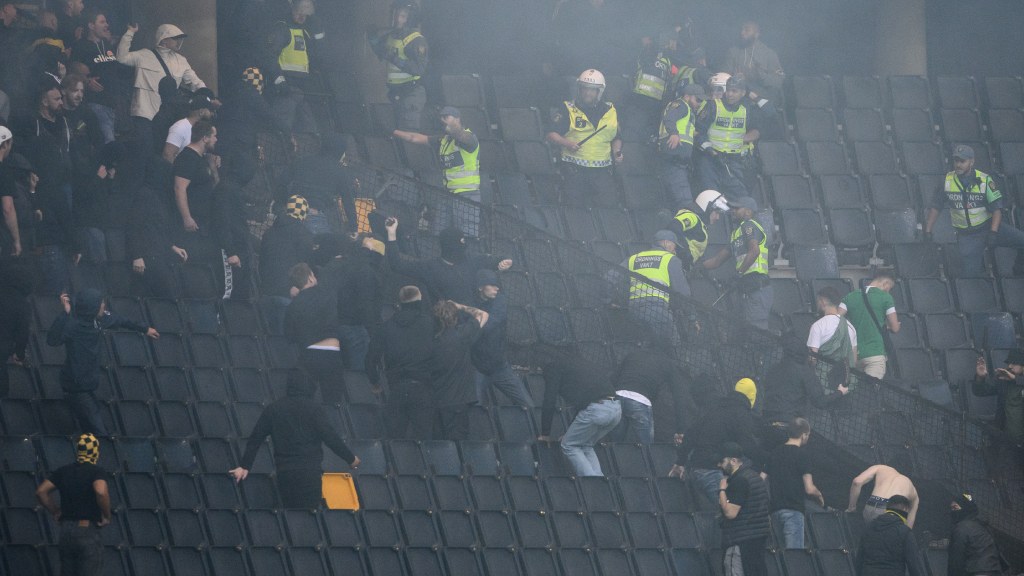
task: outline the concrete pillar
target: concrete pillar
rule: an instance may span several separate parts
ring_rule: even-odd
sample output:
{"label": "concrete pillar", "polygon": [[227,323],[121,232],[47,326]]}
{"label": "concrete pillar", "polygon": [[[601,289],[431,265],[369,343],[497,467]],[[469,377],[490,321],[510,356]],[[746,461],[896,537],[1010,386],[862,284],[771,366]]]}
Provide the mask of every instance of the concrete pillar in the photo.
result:
{"label": "concrete pillar", "polygon": [[208,0],[177,0],[173,2],[140,2],[133,6],[134,15],[141,27],[133,42],[132,49],[154,48],[154,35],[158,26],[165,23],[175,25],[188,35],[180,52],[187,60],[200,79],[217,93],[218,80],[217,43],[217,17],[216,2]]}
{"label": "concrete pillar", "polygon": [[926,20],[925,0],[877,0],[876,24],[877,28],[875,51],[875,73],[883,76],[896,75],[927,75]]}

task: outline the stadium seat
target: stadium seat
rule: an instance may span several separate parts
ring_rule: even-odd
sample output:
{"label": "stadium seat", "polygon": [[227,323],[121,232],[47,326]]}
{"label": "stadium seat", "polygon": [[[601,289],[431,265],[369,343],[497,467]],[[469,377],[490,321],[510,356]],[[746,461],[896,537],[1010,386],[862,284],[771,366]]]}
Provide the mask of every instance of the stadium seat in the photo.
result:
{"label": "stadium seat", "polygon": [[976,345],[986,350],[997,349],[1007,349],[1016,347],[1016,338],[1013,315],[1005,312],[993,312],[989,313],[974,313],[970,314],[972,329]]}
{"label": "stadium seat", "polygon": [[163,526],[159,511],[151,509],[131,509],[126,511],[124,516],[125,526],[129,541],[134,546],[161,546],[167,543],[167,539],[164,533]]}
{"label": "stadium seat", "polygon": [[149,357],[148,348],[146,341],[146,337],[139,333],[118,331],[111,334],[111,341],[118,366],[150,366],[152,363]]}
{"label": "stadium seat", "polygon": [[435,547],[441,545],[440,533],[433,513],[429,511],[415,510],[402,510],[398,515],[399,523],[401,527],[404,541],[407,546],[414,547]]}
{"label": "stadium seat", "polygon": [[782,210],[782,227],[784,240],[787,244],[799,246],[808,245],[817,246],[828,243],[827,236],[823,226],[821,215],[817,210],[809,209]]}
{"label": "stadium seat", "polygon": [[499,122],[504,140],[510,142],[528,141],[535,142],[543,142],[545,138],[545,129],[538,109],[533,107],[521,107],[517,108],[499,108]]}
{"label": "stadium seat", "polygon": [[151,574],[155,576],[172,576],[161,547],[154,545],[134,545],[136,546],[127,550],[127,555],[129,562],[135,574]]}
{"label": "stadium seat", "polygon": [[507,548],[516,546],[517,542],[512,525],[510,515],[507,511],[491,510],[482,510],[476,514],[480,530],[480,534],[483,545],[489,548]]}
{"label": "stadium seat", "polygon": [[824,246],[795,246],[794,251],[795,265],[798,279],[804,282],[819,278],[839,278],[838,262],[834,246],[826,245]]}
{"label": "stadium seat", "polygon": [[530,225],[559,238],[566,239],[566,234],[561,222],[560,216],[558,212],[555,208],[547,206],[528,206],[524,208],[525,221]]}
{"label": "stadium seat", "polygon": [[498,462],[495,452],[494,446],[491,442],[463,441],[459,446],[463,463],[474,475],[481,475],[494,476],[498,474]]}
{"label": "stadium seat", "polygon": [[892,174],[881,174],[869,176],[872,204],[876,210],[900,210],[912,207],[913,203],[908,179],[903,176]]}
{"label": "stadium seat", "polygon": [[1022,90],[1021,81],[1020,77],[987,77],[984,81],[987,105],[989,109],[1019,109],[1024,108],[1024,90]]}
{"label": "stadium seat", "polygon": [[593,551],[581,549],[563,549],[556,552],[558,558],[564,572],[568,576],[598,576],[597,568],[595,563]]}
{"label": "stadium seat", "polygon": [[872,248],[875,243],[875,236],[868,211],[861,209],[831,209],[829,213],[829,218],[832,243],[841,248]]}
{"label": "stadium seat", "polygon": [[200,547],[207,542],[207,537],[202,526],[201,518],[198,510],[186,509],[177,509],[165,511],[169,540],[172,546]]}
{"label": "stadium seat", "polygon": [[843,174],[845,175],[821,175],[820,182],[823,204],[826,208],[861,208],[866,205],[864,192],[862,188],[863,184],[862,180],[855,175]]}
{"label": "stadium seat", "polygon": [[162,477],[162,484],[166,498],[167,507],[171,509],[178,509],[197,510],[204,507],[203,499],[200,494],[195,475],[191,473],[165,473]]}
{"label": "stadium seat", "polygon": [[770,178],[776,209],[804,209],[815,205],[815,201],[811,186],[811,181],[807,176],[793,175],[777,175]]}
{"label": "stadium seat", "polygon": [[638,240],[637,236],[633,231],[629,219],[629,214],[626,210],[618,208],[598,208],[593,211],[595,216],[600,225],[603,239],[609,241],[618,242],[623,241]]}
{"label": "stadium seat", "polygon": [[1001,161],[1002,173],[1007,174],[1024,174],[1024,141],[1020,142],[1001,142],[999,145],[999,154]]}
{"label": "stadium seat", "polygon": [[236,547],[212,547],[206,550],[213,576],[249,576],[248,565],[245,554],[244,549]]}
{"label": "stadium seat", "polygon": [[406,510],[421,510],[426,511],[433,510],[435,506],[431,495],[429,482],[426,476],[400,475],[394,477],[395,490],[402,508]]}
{"label": "stadium seat", "polygon": [[883,142],[854,142],[854,152],[857,159],[857,169],[861,175],[884,174],[894,174],[898,173],[894,151],[890,145]]}
{"label": "stadium seat", "polygon": [[901,146],[904,160],[904,168],[907,173],[912,175],[933,174],[944,172],[945,168],[942,150],[938,144],[931,142],[903,142]]}
{"label": "stadium seat", "polygon": [[588,514],[595,544],[598,548],[620,548],[628,545],[628,538],[625,532],[621,516],[618,512],[603,512],[593,511]]}
{"label": "stadium seat", "polygon": [[648,512],[653,513],[659,510],[658,500],[656,494],[655,487],[650,478],[636,477],[620,477],[615,481],[622,504],[622,508],[628,512]]}
{"label": "stadium seat", "polygon": [[536,477],[516,476],[506,478],[508,492],[513,509],[520,511],[532,511],[536,512],[545,511],[549,509],[544,499],[542,485]]}
{"label": "stadium seat", "polygon": [[1007,311],[1017,315],[1024,313],[1024,278],[1013,278],[1005,277],[1000,279],[1000,286],[1006,307]]}
{"label": "stadium seat", "polygon": [[911,243],[916,240],[918,227],[917,214],[913,207],[896,211],[876,211],[874,214],[875,228],[878,233],[880,243],[887,244],[902,244]]}
{"label": "stadium seat", "polygon": [[468,484],[475,503],[475,509],[482,510],[501,511],[505,511],[510,509],[508,498],[501,478],[497,476],[472,476],[468,478]]}
{"label": "stadium seat", "polygon": [[928,314],[954,311],[955,307],[948,285],[945,280],[934,278],[910,278],[909,286],[912,309],[919,314]]}
{"label": "stadium seat", "polygon": [[894,246],[896,262],[896,267],[900,277],[907,279],[918,278],[937,278],[940,274],[940,268],[941,258],[936,244],[922,243],[901,243]]}
{"label": "stadium seat", "polygon": [[897,108],[892,111],[893,124],[892,129],[895,140],[902,142],[932,142],[938,140],[936,132],[937,127],[928,109],[901,109]]}
{"label": "stadium seat", "polygon": [[945,142],[954,143],[969,141],[980,141],[985,139],[980,117],[977,110],[943,109],[940,113],[944,138]]}
{"label": "stadium seat", "polygon": [[369,546],[376,547],[399,547],[402,543],[402,537],[397,522],[395,511],[391,509],[382,509],[378,510],[364,509],[361,513]]}
{"label": "stadium seat", "polygon": [[934,79],[935,87],[939,103],[942,108],[971,109],[979,108],[980,100],[978,96],[978,90],[972,77],[939,76]]}
{"label": "stadium seat", "polygon": [[941,350],[971,346],[971,341],[965,318],[959,314],[926,314],[924,318],[928,342],[931,348]]}
{"label": "stadium seat", "polygon": [[954,281],[960,313],[971,314],[983,312],[996,312],[1001,310],[995,279],[984,277],[977,278],[958,278]]}
{"label": "stadium seat", "polygon": [[446,544],[449,548],[456,547],[472,547],[479,544],[479,537],[474,525],[472,512],[465,510],[459,510],[443,511],[439,513],[438,523],[440,527]]}
{"label": "stadium seat", "polygon": [[[666,539],[657,514],[650,512],[629,512],[624,515],[624,519],[633,547],[639,549],[662,548],[666,545]],[[644,570],[644,574],[652,573]]]}
{"label": "stadium seat", "polygon": [[569,239],[586,242],[602,239],[594,219],[591,210],[587,208],[565,208],[563,212],[565,217]]}
{"label": "stadium seat", "polygon": [[624,175],[649,175],[656,172],[656,158],[647,152],[646,144],[637,142],[627,142],[622,143],[622,163],[614,169]]}
{"label": "stadium seat", "polygon": [[788,142],[758,142],[756,149],[761,162],[762,172],[765,176],[788,174],[801,174],[799,154],[795,144]]}
{"label": "stadium seat", "polygon": [[828,109],[802,108],[795,108],[795,119],[797,139],[803,142],[815,142],[836,141],[839,137],[838,124],[832,110]]}
{"label": "stadium seat", "polygon": [[930,87],[927,77],[908,75],[904,76],[894,75],[887,77],[891,100],[893,108],[931,108],[932,104]]}
{"label": "stadium seat", "polygon": [[399,158],[397,147],[391,137],[389,132],[387,137],[367,136],[364,140],[368,154],[368,160],[370,164],[383,168],[400,172],[405,169]]}
{"label": "stadium seat", "polygon": [[671,550],[671,557],[673,566],[675,567],[676,573],[697,576],[710,576],[717,573],[717,565],[715,571],[712,571],[702,551],[695,549],[697,547],[680,547]]}
{"label": "stadium seat", "polygon": [[879,76],[843,76],[842,81],[843,91],[846,107],[851,108],[883,108],[885,104]]}
{"label": "stadium seat", "polygon": [[915,381],[930,380],[934,380],[936,376],[935,363],[931,353],[924,349],[916,348],[905,348],[897,350],[896,357],[900,375],[903,379]]}
{"label": "stadium seat", "polygon": [[808,168],[811,174],[817,175],[832,174],[846,174],[851,172],[851,163],[843,143],[832,141],[816,141],[808,142],[806,147]]}
{"label": "stadium seat", "polygon": [[254,335],[262,331],[262,327],[257,309],[251,303],[228,299],[221,302],[222,316],[228,334],[235,335]]}
{"label": "stadium seat", "polygon": [[876,109],[860,109],[848,108],[843,111],[843,136],[850,141],[883,141],[886,137],[886,126],[880,110]]}
{"label": "stadium seat", "polygon": [[[524,547],[523,557],[527,567],[527,574],[550,574],[557,573],[551,548],[555,542],[553,532],[548,519],[548,515],[541,511],[517,511],[511,515],[517,532],[520,545]],[[538,569],[543,567],[548,568],[542,571]]]}

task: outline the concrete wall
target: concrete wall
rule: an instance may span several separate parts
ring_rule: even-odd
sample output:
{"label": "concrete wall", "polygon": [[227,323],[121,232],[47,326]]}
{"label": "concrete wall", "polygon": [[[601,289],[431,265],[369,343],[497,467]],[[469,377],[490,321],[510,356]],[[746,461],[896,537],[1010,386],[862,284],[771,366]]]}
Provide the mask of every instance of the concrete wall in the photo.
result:
{"label": "concrete wall", "polygon": [[883,76],[890,75],[925,75],[928,71],[926,32],[926,19],[925,0],[881,0],[878,4],[876,20],[877,24],[875,55],[875,73]]}

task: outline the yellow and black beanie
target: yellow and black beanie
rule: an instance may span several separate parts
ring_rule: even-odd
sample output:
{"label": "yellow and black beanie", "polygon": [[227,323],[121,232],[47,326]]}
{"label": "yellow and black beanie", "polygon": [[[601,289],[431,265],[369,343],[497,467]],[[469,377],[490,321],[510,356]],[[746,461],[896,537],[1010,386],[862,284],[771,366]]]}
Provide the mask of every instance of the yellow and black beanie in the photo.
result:
{"label": "yellow and black beanie", "polygon": [[245,70],[243,74],[244,80],[247,83],[255,86],[260,94],[262,94],[264,86],[264,77],[258,68],[250,67]]}
{"label": "yellow and black beanie", "polygon": [[88,463],[95,464],[98,462],[99,450],[99,443],[95,436],[91,434],[82,434],[79,439],[76,446],[77,450],[77,463]]}
{"label": "yellow and black beanie", "polygon": [[293,195],[288,200],[285,212],[288,215],[301,221],[306,218],[308,210],[308,204],[305,198],[297,195]]}

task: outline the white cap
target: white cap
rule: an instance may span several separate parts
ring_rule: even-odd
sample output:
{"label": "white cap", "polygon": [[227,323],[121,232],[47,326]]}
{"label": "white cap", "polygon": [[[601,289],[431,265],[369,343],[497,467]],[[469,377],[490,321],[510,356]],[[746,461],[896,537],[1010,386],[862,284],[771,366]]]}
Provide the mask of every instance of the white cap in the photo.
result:
{"label": "white cap", "polygon": [[9,140],[13,140],[13,136],[11,132],[8,128],[4,126],[0,126],[0,144]]}

